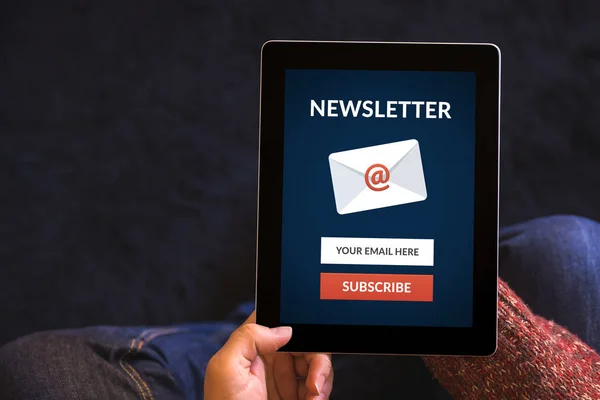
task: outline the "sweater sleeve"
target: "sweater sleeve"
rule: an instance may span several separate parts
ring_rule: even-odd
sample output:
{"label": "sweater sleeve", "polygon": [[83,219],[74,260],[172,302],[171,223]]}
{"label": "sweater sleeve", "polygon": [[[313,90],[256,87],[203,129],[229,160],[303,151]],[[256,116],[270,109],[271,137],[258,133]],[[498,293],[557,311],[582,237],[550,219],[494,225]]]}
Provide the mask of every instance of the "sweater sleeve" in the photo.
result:
{"label": "sweater sleeve", "polygon": [[550,399],[554,400],[579,399],[596,400],[600,399],[600,356],[577,337],[559,325],[535,315],[509,287],[506,283],[500,280],[499,287],[498,320],[498,350],[492,357],[422,357],[433,374],[453,397],[458,400],[501,399]]}

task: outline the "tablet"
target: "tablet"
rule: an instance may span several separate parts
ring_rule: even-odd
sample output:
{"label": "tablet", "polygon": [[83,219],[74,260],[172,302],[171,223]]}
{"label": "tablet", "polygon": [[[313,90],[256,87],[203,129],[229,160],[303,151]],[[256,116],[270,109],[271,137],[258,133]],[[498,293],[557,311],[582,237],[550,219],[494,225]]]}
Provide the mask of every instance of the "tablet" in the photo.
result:
{"label": "tablet", "polygon": [[285,325],[293,327],[292,340],[280,351],[373,354],[450,355],[486,356],[496,352],[497,332],[500,50],[492,44],[270,41],[262,47],[261,75],[256,307],[257,323],[271,327]]}

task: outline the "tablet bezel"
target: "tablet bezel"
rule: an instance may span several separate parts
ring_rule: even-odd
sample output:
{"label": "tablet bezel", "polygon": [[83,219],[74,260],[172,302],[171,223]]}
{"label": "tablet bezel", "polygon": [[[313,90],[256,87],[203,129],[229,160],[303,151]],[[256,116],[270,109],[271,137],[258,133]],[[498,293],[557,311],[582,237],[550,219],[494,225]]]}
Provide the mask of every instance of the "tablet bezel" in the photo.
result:
{"label": "tablet bezel", "polygon": [[474,239],[473,324],[470,328],[293,324],[293,338],[280,351],[372,354],[454,355],[483,356],[494,354],[497,344],[498,215],[499,180],[500,50],[494,44],[354,42],[291,41],[268,41],[263,46],[261,54],[261,88],[259,130],[259,195],[257,207],[256,298],[257,323],[271,327],[280,325],[281,251],[285,69],[393,70],[432,71],[471,71],[476,73],[476,105]]}

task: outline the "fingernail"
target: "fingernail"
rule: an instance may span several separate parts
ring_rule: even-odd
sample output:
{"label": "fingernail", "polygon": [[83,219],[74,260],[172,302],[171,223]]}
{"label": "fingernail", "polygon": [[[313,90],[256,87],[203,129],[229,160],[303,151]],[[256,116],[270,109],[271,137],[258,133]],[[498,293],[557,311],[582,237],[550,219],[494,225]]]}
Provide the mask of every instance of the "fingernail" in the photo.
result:
{"label": "fingernail", "polygon": [[287,326],[283,326],[281,327],[271,328],[271,330],[274,334],[279,336],[288,337],[291,335],[292,329],[292,328]]}
{"label": "fingernail", "polygon": [[321,393],[321,389],[323,386],[325,382],[326,377],[323,375],[322,375],[318,377],[317,380],[315,384],[317,391],[317,395],[320,395]]}

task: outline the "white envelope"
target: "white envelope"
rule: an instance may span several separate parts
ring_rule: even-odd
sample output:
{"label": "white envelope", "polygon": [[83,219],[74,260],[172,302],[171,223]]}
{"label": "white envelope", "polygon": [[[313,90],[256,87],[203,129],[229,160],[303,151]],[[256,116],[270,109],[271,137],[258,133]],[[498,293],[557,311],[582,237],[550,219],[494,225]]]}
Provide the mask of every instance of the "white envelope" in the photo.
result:
{"label": "white envelope", "polygon": [[[329,155],[329,161],[336,205],[338,214],[347,214],[404,204],[422,201],[427,198],[427,193],[418,140],[413,139],[409,140],[333,153]],[[385,167],[377,166],[377,163]],[[389,170],[389,176],[385,169]]]}

